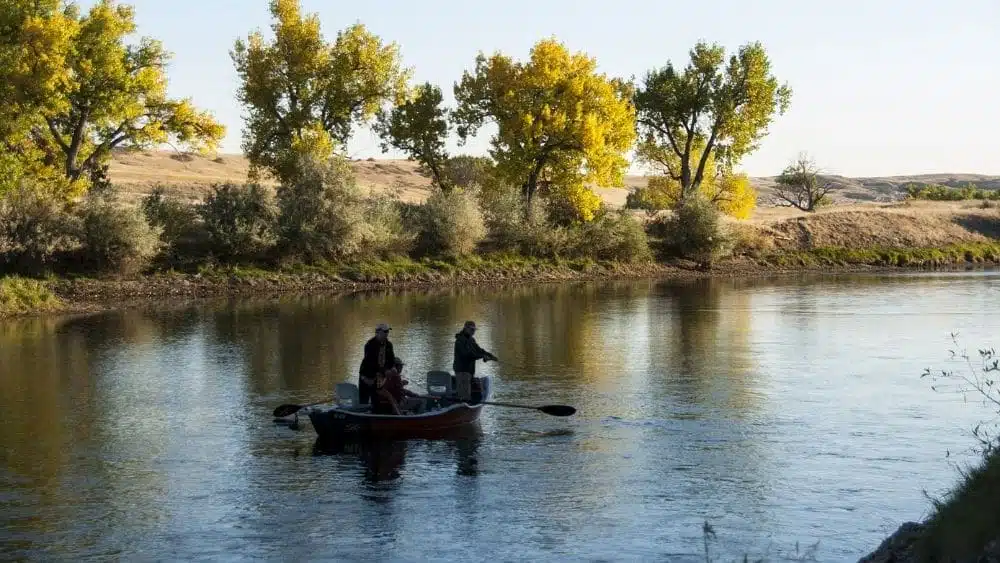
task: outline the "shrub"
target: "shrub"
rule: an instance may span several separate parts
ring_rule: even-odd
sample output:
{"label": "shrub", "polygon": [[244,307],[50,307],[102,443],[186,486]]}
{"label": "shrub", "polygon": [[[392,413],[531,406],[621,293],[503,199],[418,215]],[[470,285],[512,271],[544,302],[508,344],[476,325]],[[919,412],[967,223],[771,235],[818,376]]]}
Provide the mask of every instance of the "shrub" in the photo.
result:
{"label": "shrub", "polygon": [[63,303],[48,287],[38,280],[18,277],[0,277],[0,317],[31,312],[54,311],[62,307]]}
{"label": "shrub", "polygon": [[903,186],[909,199],[940,201],[958,201],[979,199],[980,200],[1000,200],[1000,190],[980,188],[971,182],[960,188],[936,184],[907,183]]}
{"label": "shrub", "polygon": [[449,193],[437,192],[427,200],[420,217],[420,239],[419,248],[422,253],[455,257],[474,253],[479,243],[488,235],[483,217],[472,194],[465,190],[457,189]]}
{"label": "shrub", "polygon": [[653,222],[650,229],[653,236],[661,239],[664,249],[671,255],[690,259],[698,262],[700,266],[707,267],[725,252],[728,241],[720,225],[720,212],[701,195],[693,195],[686,199],[671,216],[659,219]]}
{"label": "shrub", "polygon": [[657,178],[651,178],[647,186],[641,186],[630,189],[626,197],[625,209],[634,210],[642,210],[654,216],[657,212],[668,209],[673,205],[674,200],[670,198],[668,193],[656,182]]}
{"label": "shrub", "polygon": [[523,201],[519,189],[503,182],[490,182],[483,184],[476,184],[473,188],[477,197],[489,238],[495,247],[506,250],[516,248],[519,243],[519,238],[524,221]]}
{"label": "shrub", "polygon": [[83,256],[85,261],[102,271],[130,274],[138,271],[145,267],[161,248],[160,229],[151,226],[138,208],[124,206],[119,203],[115,193],[111,191],[103,191],[88,195],[80,209],[80,239],[83,245]]}
{"label": "shrub", "polygon": [[541,258],[556,258],[563,257],[567,258],[575,256],[578,246],[577,234],[571,228],[551,225],[543,221],[535,221],[529,224],[525,223],[517,238],[517,251],[526,256]]}
{"label": "shrub", "polygon": [[581,184],[560,185],[547,187],[541,200],[548,220],[552,224],[566,226],[593,221],[602,208],[602,202],[599,196],[589,188]]}
{"label": "shrub", "polygon": [[415,231],[405,228],[412,223],[404,222],[404,207],[395,195],[389,194],[379,194],[366,199],[364,207],[364,220],[362,224],[362,244],[366,253],[382,258],[407,255],[413,248],[416,237]]}
{"label": "shrub", "polygon": [[55,254],[69,249],[78,244],[74,236],[73,217],[68,213],[63,199],[42,189],[21,185],[0,196],[0,250],[15,269],[22,271],[38,271],[51,262]]}
{"label": "shrub", "polygon": [[466,188],[489,183],[494,175],[494,163],[489,157],[478,157],[467,155],[460,155],[449,158],[445,166],[444,175],[451,186]]}
{"label": "shrub", "polygon": [[202,217],[212,251],[226,259],[240,259],[259,257],[276,243],[275,225],[277,212],[273,200],[268,192],[258,184],[237,185],[231,184],[213,185],[213,190],[198,209],[198,213]]}
{"label": "shrub", "polygon": [[154,189],[152,193],[142,200],[141,208],[147,220],[151,226],[161,229],[161,240],[164,244],[164,249],[171,259],[176,259],[183,255],[193,254],[193,249],[199,245],[207,236],[202,225],[196,208],[166,195],[164,189],[158,186]]}
{"label": "shrub", "polygon": [[296,173],[278,189],[279,220],[279,232],[284,250],[309,261],[349,258],[358,255],[363,248],[363,199],[348,161],[340,156],[323,161],[310,157],[302,157],[297,160]]}
{"label": "shrub", "polygon": [[592,221],[583,224],[573,233],[576,244],[576,253],[579,257],[626,262],[635,262],[649,260],[651,256],[648,238],[643,225],[626,209],[613,211],[605,209]]}

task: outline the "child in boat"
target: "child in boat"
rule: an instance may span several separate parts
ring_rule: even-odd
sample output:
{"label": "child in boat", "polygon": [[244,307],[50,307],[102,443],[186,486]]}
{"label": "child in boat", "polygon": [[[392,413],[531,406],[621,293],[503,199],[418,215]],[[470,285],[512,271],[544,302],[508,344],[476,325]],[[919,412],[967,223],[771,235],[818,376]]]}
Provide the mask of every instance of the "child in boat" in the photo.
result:
{"label": "child in boat", "polygon": [[394,367],[388,370],[383,377],[377,377],[377,384],[376,399],[373,405],[373,413],[378,414],[391,414],[400,415],[414,405],[407,399],[418,395],[404,388],[409,382],[401,378],[401,371],[404,363],[396,357]]}

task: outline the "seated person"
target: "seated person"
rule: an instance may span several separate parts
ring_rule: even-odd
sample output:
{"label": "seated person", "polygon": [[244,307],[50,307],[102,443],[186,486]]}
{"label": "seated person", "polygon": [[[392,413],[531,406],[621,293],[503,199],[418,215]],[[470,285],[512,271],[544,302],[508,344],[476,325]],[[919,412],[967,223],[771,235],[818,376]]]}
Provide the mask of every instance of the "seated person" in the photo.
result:
{"label": "seated person", "polygon": [[378,377],[376,381],[376,389],[373,402],[373,413],[378,414],[390,414],[401,415],[406,410],[412,410],[413,401],[408,399],[418,395],[404,388],[408,381],[402,379],[400,374],[403,364],[402,360],[396,359],[394,367],[387,370],[384,377]]}
{"label": "seated person", "polygon": [[405,388],[409,381],[401,378],[404,364],[400,358],[394,358],[394,366],[395,370],[399,375],[401,379],[401,387],[402,396],[398,397],[397,401],[404,411],[416,412],[420,412],[424,404],[424,399],[420,398],[420,395]]}

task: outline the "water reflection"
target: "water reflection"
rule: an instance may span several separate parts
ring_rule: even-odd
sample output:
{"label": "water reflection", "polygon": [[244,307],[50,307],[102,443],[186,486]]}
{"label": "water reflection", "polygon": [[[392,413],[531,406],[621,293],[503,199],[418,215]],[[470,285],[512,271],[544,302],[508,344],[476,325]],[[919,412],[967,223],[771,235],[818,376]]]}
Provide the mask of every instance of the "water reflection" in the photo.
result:
{"label": "water reflection", "polygon": [[484,437],[477,424],[468,427],[452,430],[444,433],[440,436],[415,440],[332,440],[315,439],[311,453],[318,457],[328,457],[359,460],[364,469],[364,482],[373,484],[395,481],[402,476],[408,451],[415,444],[424,449],[433,448],[436,463],[441,463],[448,459],[452,460],[457,475],[474,477],[478,474],[478,462],[477,453]]}

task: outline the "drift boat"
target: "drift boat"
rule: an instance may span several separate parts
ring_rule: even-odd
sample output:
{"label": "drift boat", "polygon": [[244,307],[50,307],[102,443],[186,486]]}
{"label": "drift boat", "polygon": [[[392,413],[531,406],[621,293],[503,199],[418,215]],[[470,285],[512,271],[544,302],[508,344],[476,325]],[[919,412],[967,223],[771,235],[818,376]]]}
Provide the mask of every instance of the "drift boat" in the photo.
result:
{"label": "drift boat", "polygon": [[430,398],[418,399],[418,405],[414,413],[398,415],[372,414],[370,405],[358,405],[357,385],[343,382],[337,386],[337,394],[343,403],[328,407],[308,407],[308,415],[314,429],[321,440],[334,440],[348,438],[411,438],[431,437],[478,421],[484,402],[491,398],[491,382],[489,377],[478,378],[480,389],[474,389],[470,402],[460,402],[452,398],[453,382],[451,373],[438,371],[427,373],[427,394]]}

